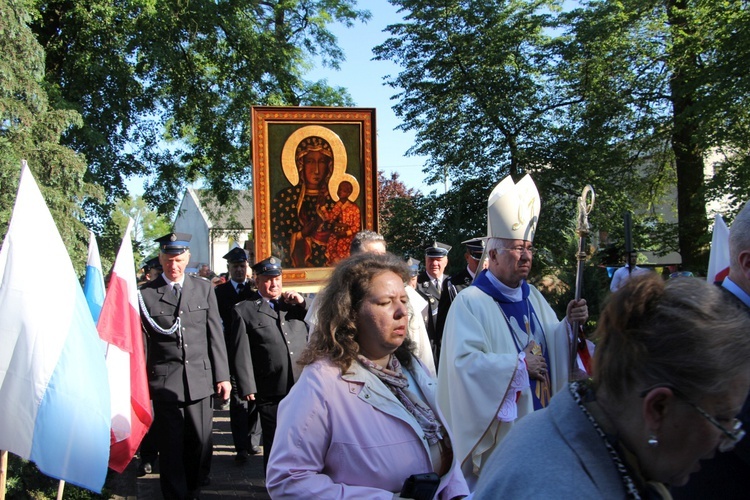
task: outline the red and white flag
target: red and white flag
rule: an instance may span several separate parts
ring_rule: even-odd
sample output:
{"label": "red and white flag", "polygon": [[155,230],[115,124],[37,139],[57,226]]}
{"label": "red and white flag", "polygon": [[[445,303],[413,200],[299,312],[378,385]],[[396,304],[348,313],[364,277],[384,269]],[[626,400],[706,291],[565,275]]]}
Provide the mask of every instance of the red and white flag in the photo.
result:
{"label": "red and white flag", "polygon": [[147,377],[146,366],[137,293],[137,285],[131,239],[133,220],[130,219],[114,265],[97,327],[100,337],[108,343],[106,358],[109,377],[112,406],[111,442],[109,468],[121,473],[130,462],[153,420]]}
{"label": "red and white flag", "polygon": [[722,282],[728,275],[730,262],[729,251],[729,230],[720,214],[716,214],[715,219],[712,238],[707,276],[707,281],[710,283]]}

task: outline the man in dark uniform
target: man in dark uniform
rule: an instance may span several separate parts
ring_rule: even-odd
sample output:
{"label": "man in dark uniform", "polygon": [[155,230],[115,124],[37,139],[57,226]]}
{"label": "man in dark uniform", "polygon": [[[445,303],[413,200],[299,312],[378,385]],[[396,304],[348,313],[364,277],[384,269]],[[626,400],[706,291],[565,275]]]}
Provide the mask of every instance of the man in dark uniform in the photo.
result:
{"label": "man in dark uniform", "polygon": [[308,326],[305,322],[306,306],[304,298],[295,291],[282,291],[282,271],[280,259],[272,256],[253,266],[258,291],[251,299],[240,302],[233,308],[230,341],[233,346],[233,368],[240,394],[244,399],[257,405],[260,416],[264,454],[264,466],[268,461],[276,427],[276,419],[279,402],[285,397],[300,374],[301,368],[296,362],[307,343]]}
{"label": "man in dark uniform", "polygon": [[428,335],[432,345],[435,360],[439,359],[440,339],[437,335],[436,323],[443,281],[446,277],[444,271],[448,263],[448,253],[452,246],[435,241],[429,246],[425,248],[425,270],[419,274],[418,279],[417,292],[427,301],[428,305],[423,315]]}
{"label": "man in dark uniform", "polygon": [[[722,422],[725,436],[731,433],[736,438],[740,439],[732,450],[722,453],[718,452],[711,460],[701,460],[701,470],[690,475],[689,482],[685,486],[671,489],[674,500],[715,498],[725,500],[746,499],[750,493],[750,438],[741,439],[740,435],[743,431],[732,428],[731,421],[725,418]],[[728,277],[724,279],[721,285],[727,292],[728,300],[740,300],[747,308],[750,315],[750,202],[743,207],[731,225],[729,241],[730,267]],[[750,393],[747,398],[737,418],[741,423],[741,429],[750,429]]]}
{"label": "man in dark uniform", "polygon": [[458,293],[465,288],[471,285],[480,263],[484,247],[484,240],[480,238],[474,238],[462,242],[466,247],[466,251],[464,255],[467,265],[464,269],[444,280],[439,302],[436,324],[436,336],[441,340],[443,336],[443,329],[450,305]]}
{"label": "man in dark uniform", "polygon": [[192,235],[181,233],[172,233],[156,240],[160,245],[159,261],[164,272],[154,280],[144,284],[140,291],[143,326],[146,335],[147,365],[150,393],[154,408],[154,420],[152,430],[157,442],[160,462],[160,483],[164,499],[195,498],[211,455],[212,410],[210,396],[215,393],[224,401],[230,397],[230,388],[228,362],[216,297],[210,282],[200,277],[188,276],[184,272],[190,260],[189,243]]}
{"label": "man in dark uniform", "polygon": [[[230,365],[234,359],[232,351],[233,347],[229,339],[232,317],[232,310],[237,303],[254,297],[255,293],[251,281],[247,278],[248,262],[246,251],[241,248],[235,247],[222,257],[227,260],[228,273],[230,278],[226,283],[216,286],[215,290],[229,355]],[[260,453],[260,428],[258,411],[254,402],[249,402],[240,396],[237,390],[236,378],[231,376],[232,393],[229,410],[231,430],[236,453],[235,460],[239,462],[245,462],[250,454],[256,455]]]}

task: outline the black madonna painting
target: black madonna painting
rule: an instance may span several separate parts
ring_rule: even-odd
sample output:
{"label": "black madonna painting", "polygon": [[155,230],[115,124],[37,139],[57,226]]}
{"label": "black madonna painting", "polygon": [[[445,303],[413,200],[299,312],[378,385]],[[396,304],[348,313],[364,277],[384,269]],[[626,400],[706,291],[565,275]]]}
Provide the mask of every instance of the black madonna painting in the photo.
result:
{"label": "black madonna painting", "polygon": [[349,255],[349,248],[354,234],[363,229],[377,230],[375,146],[374,141],[374,110],[354,108],[283,108],[255,107],[253,111],[253,138],[256,256],[273,255],[281,258],[286,277],[290,279],[317,280],[328,273],[324,271]]}

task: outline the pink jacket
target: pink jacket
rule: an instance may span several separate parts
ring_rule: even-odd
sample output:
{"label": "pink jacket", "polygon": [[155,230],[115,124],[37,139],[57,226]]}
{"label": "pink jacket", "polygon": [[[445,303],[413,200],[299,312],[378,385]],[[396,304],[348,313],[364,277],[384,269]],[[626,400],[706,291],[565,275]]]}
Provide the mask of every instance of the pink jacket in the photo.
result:
{"label": "pink jacket", "polygon": [[[267,470],[266,485],[272,498],[377,499],[391,500],[400,490],[406,478],[412,474],[432,472],[428,445],[421,427],[382,382],[356,362],[352,364],[348,373],[342,376],[339,368],[326,360],[305,367],[298,381],[280,404],[276,432]],[[437,498],[446,499],[467,495],[469,491],[455,458],[450,471],[442,477]],[[414,358],[411,372],[427,402],[441,421],[445,422],[435,400],[436,381],[429,376],[423,366]]]}

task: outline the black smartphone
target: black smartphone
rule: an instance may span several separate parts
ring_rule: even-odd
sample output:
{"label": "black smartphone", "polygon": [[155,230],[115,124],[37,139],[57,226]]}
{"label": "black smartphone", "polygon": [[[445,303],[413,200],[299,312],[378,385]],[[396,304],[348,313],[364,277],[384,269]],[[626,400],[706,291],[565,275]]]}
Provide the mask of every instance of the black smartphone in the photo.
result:
{"label": "black smartphone", "polygon": [[431,472],[432,473],[415,474],[408,477],[405,481],[400,494],[401,498],[407,498],[417,500],[431,500],[435,497],[440,481],[438,474]]}

